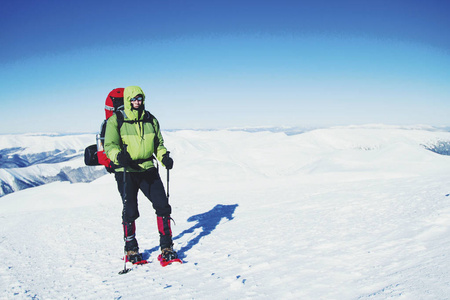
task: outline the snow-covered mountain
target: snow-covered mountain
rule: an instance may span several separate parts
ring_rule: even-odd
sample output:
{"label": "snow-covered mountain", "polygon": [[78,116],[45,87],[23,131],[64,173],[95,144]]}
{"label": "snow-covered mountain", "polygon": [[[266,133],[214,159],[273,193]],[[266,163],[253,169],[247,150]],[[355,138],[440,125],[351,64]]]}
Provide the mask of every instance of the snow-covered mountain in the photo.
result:
{"label": "snow-covered mountain", "polygon": [[25,134],[23,135],[0,135],[0,197],[7,194],[20,190],[56,181],[68,181],[72,183],[81,182],[89,182],[97,178],[106,174],[105,168],[99,167],[88,167],[84,165],[84,150],[87,146],[95,143],[95,134],[71,135],[43,134]]}
{"label": "snow-covered mountain", "polygon": [[[21,180],[55,176],[65,167],[75,171],[78,179],[69,182],[60,180],[8,194],[0,198],[0,255],[6,259],[0,267],[0,299],[212,299],[307,299],[447,299],[450,294],[450,261],[447,256],[450,245],[450,158],[449,153],[450,133],[426,126],[406,127],[369,125],[326,128],[300,132],[260,129],[205,131],[181,130],[162,133],[175,163],[170,175],[170,196],[175,222],[173,228],[175,247],[185,264],[161,268],[157,262],[158,244],[155,215],[150,203],[141,194],[139,204],[141,216],[137,221],[137,236],[141,251],[151,264],[135,267],[127,275],[117,275],[123,267],[122,254],[121,200],[113,176],[82,173],[83,165],[82,150],[94,142],[94,135],[32,135],[0,136],[2,151],[2,171]],[[165,170],[160,171],[164,183],[167,179]]]}

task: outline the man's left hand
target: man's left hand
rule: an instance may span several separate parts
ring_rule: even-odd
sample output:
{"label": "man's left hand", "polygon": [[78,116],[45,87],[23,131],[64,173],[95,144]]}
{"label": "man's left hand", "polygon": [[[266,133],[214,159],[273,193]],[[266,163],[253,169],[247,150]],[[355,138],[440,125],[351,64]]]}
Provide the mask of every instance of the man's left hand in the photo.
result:
{"label": "man's left hand", "polygon": [[165,154],[162,159],[162,162],[165,167],[169,170],[173,168],[173,163],[174,163],[172,158],[167,154]]}

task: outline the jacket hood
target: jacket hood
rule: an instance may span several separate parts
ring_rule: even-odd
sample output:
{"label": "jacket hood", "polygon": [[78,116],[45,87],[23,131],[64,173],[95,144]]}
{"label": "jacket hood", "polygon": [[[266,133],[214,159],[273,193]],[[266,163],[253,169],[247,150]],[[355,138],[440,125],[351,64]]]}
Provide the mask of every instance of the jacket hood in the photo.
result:
{"label": "jacket hood", "polygon": [[143,96],[142,107],[142,109],[145,109],[145,95],[142,89],[138,86],[128,86],[130,87],[126,87],[123,94],[124,98],[124,110],[126,115],[131,119],[137,119],[138,114],[137,110],[133,109],[130,100],[136,96],[140,94]]}

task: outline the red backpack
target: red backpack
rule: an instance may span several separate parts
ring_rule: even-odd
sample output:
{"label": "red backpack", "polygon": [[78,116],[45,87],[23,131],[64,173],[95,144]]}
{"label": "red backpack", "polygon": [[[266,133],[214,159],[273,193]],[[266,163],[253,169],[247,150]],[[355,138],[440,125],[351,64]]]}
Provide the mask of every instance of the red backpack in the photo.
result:
{"label": "red backpack", "polygon": [[108,95],[105,101],[105,119],[101,125],[100,132],[97,136],[97,144],[88,146],[85,150],[85,164],[91,166],[104,165],[109,172],[113,172],[115,166],[111,162],[104,152],[104,140],[107,121],[113,114],[123,109],[123,96],[124,88],[116,88],[111,91]]}

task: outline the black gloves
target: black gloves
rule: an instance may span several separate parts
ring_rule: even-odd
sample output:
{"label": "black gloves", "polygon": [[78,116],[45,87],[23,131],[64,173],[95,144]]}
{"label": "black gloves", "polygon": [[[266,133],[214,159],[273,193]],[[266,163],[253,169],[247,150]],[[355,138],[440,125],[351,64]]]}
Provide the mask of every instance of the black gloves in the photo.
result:
{"label": "black gloves", "polygon": [[122,151],[118,153],[117,158],[118,161],[120,166],[125,167],[131,167],[132,163],[133,165],[133,160],[132,160],[130,155],[127,151],[123,150]]}
{"label": "black gloves", "polygon": [[114,173],[114,168],[110,165],[106,167],[105,165],[105,167],[108,173]]}
{"label": "black gloves", "polygon": [[[126,150],[122,150],[122,151],[118,153],[117,158],[118,161],[120,166],[125,167],[130,167],[137,170],[140,169],[140,168],[137,161],[133,161],[130,155]],[[169,153],[167,153],[163,155],[162,162],[166,169],[172,169],[173,167],[173,160],[170,156],[169,158]]]}
{"label": "black gloves", "polygon": [[169,158],[169,153],[165,153],[167,154],[164,154],[161,162],[167,167],[165,168],[169,170],[173,168],[173,163],[174,163],[172,158],[170,156]]}

